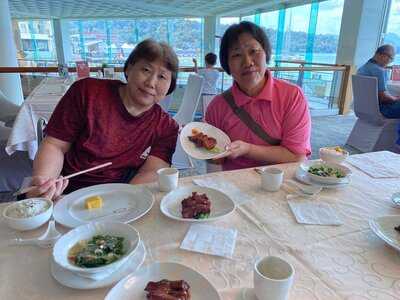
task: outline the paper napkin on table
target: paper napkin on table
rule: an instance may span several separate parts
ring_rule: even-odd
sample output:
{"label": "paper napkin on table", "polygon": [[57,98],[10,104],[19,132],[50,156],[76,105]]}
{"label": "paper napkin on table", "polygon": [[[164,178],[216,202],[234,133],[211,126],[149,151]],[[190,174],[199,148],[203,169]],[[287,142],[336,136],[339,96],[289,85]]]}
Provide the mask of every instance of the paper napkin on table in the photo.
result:
{"label": "paper napkin on table", "polygon": [[389,151],[380,151],[378,152],[374,152],[362,154],[352,155],[347,158],[347,162],[354,166],[373,178],[395,178],[400,177],[400,155],[393,153]]}
{"label": "paper napkin on table", "polygon": [[240,205],[243,204],[248,201],[252,200],[252,197],[247,194],[242,192],[237,186],[230,182],[225,180],[223,180],[216,178],[203,178],[201,179],[193,179],[194,183],[199,186],[212,188],[217,190],[227,195],[234,201],[236,205]]}
{"label": "paper napkin on table", "polygon": [[296,219],[298,223],[304,224],[325,225],[342,225],[342,222],[336,213],[332,206],[326,203],[317,203],[313,201],[288,201],[289,206]]}
{"label": "paper napkin on table", "polygon": [[193,224],[189,229],[184,239],[181,244],[180,248],[186,250],[208,254],[230,258],[232,258],[235,246],[237,234],[237,229],[228,229],[216,227],[208,225],[198,224]]}

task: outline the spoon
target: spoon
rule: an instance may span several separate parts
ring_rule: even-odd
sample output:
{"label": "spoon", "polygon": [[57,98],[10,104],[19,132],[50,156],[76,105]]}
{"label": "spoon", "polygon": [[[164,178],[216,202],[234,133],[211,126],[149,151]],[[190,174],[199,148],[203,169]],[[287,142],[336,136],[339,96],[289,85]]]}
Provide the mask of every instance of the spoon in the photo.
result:
{"label": "spoon", "polygon": [[50,220],[46,231],[44,234],[36,238],[26,239],[17,238],[13,240],[12,241],[12,245],[35,245],[44,248],[49,248],[53,247],[57,240],[61,237],[61,233],[56,229],[54,220]]}

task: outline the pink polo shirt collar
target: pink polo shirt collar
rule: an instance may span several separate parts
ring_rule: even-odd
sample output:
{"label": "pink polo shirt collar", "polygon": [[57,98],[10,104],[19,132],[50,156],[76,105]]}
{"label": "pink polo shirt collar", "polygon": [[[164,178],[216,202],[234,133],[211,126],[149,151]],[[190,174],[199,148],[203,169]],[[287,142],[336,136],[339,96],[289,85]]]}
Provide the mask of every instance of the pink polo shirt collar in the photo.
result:
{"label": "pink polo shirt collar", "polygon": [[273,97],[273,90],[274,80],[272,76],[270,71],[267,68],[265,75],[266,79],[266,83],[261,91],[257,96],[253,97],[246,95],[239,87],[236,81],[233,85],[232,88],[232,93],[234,97],[235,101],[238,106],[242,106],[254,100],[259,100],[272,101]]}

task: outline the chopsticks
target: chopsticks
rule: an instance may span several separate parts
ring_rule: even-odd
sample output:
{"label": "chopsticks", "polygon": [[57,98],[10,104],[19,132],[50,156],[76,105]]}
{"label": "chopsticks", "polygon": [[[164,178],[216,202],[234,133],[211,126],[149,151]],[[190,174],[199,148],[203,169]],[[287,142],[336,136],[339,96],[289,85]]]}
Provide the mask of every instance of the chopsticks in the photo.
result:
{"label": "chopsticks", "polygon": [[[62,178],[57,179],[55,182],[58,182],[64,179],[68,179],[85,173],[102,168],[112,165],[112,162],[108,162],[97,166],[80,171],[69,175]],[[35,186],[31,186],[24,188],[14,193],[13,196],[16,196],[27,193],[35,188]]]}

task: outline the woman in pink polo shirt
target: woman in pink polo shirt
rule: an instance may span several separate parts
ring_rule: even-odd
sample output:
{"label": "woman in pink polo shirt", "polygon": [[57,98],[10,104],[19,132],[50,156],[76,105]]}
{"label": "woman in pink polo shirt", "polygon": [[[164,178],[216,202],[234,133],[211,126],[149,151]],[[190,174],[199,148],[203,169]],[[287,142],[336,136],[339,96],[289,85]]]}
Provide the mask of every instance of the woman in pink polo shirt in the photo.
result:
{"label": "woman in pink polo shirt", "polygon": [[[55,199],[64,191],[69,192],[85,187],[101,183],[128,182],[134,184],[156,181],[156,170],[171,165],[171,159],[174,152],[178,133],[178,125],[157,103],[175,90],[178,68],[178,59],[173,50],[167,44],[148,39],[138,44],[127,59],[123,70],[127,83],[116,80],[86,78],[75,82],[62,98],[53,113],[45,130],[46,136],[41,145],[33,163],[33,184],[35,188],[28,196],[39,196]],[[112,162],[111,166],[83,174],[69,180],[55,181],[60,175],[66,175],[105,163]]]}
{"label": "woman in pink polo shirt", "polygon": [[[267,67],[271,53],[270,43],[264,31],[258,26],[250,22],[245,21],[230,26],[223,35],[220,48],[220,62],[222,67],[234,80],[233,86],[226,92],[215,97],[208,107],[205,117],[206,122],[220,129],[229,135],[232,142],[228,147],[228,155],[223,162],[223,170],[229,170],[281,163],[302,161],[311,153],[310,140],[311,122],[307,102],[301,89],[297,86],[280,79],[273,78]],[[247,121],[243,114],[247,116]]]}

